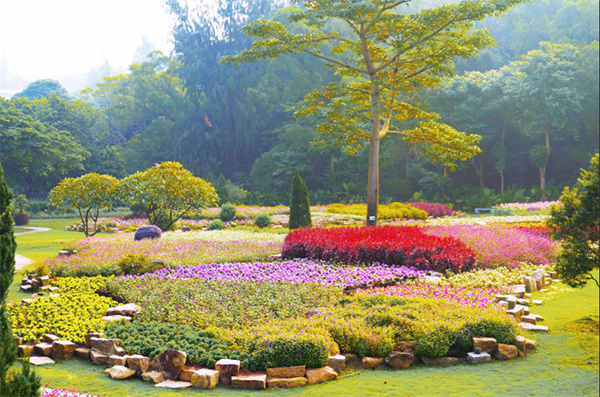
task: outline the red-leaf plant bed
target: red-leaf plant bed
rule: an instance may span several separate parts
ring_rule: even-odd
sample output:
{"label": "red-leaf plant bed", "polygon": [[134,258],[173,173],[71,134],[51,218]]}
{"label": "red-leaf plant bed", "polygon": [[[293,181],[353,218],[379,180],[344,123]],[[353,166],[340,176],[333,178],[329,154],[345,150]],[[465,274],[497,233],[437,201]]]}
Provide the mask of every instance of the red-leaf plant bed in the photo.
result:
{"label": "red-leaf plant bed", "polygon": [[305,228],[290,232],[285,241],[282,251],[282,258],[307,258],[338,262],[357,264],[362,263],[379,263],[388,265],[407,266],[413,266],[421,270],[430,270],[441,272],[448,270],[458,273],[470,270],[474,266],[476,259],[474,252],[460,240],[450,237],[441,237],[428,235],[422,232],[421,228],[416,226],[357,227],[324,229],[320,228]]}

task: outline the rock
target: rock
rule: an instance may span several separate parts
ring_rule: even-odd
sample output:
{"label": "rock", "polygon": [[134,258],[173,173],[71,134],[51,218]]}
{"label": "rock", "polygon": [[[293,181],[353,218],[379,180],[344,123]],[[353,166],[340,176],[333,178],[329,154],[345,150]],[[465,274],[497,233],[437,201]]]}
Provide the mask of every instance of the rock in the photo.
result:
{"label": "rock", "polygon": [[544,302],[541,300],[539,300],[533,299],[532,302],[532,304],[536,305],[540,305]]}
{"label": "rock", "polygon": [[66,359],[71,358],[74,354],[76,346],[73,342],[69,341],[58,340],[53,342],[53,359]]}
{"label": "rock", "polygon": [[491,354],[496,350],[497,346],[497,342],[495,338],[479,337],[473,337],[473,344],[474,348],[478,348],[478,347],[483,351],[489,354]]}
{"label": "rock", "polygon": [[32,290],[32,286],[28,284],[26,285],[22,285],[20,286],[20,290],[24,292],[31,292]]}
{"label": "rock", "polygon": [[508,310],[509,306],[509,303],[506,301],[501,301],[499,302],[500,308],[501,306],[504,310]]}
{"label": "rock", "polygon": [[90,358],[90,349],[86,347],[77,347],[75,351],[75,354],[77,357],[89,360]]}
{"label": "rock", "polygon": [[117,350],[116,355],[122,356],[125,356],[125,351],[122,347],[118,346],[117,345],[116,352]]}
{"label": "rock", "polygon": [[399,348],[400,352],[409,353],[414,353],[414,349],[417,344],[417,341],[401,341],[403,342],[399,342]]}
{"label": "rock", "polygon": [[330,356],[329,359],[327,366],[331,367],[333,369],[339,374],[345,367],[346,357],[342,355],[339,354],[334,356]]}
{"label": "rock", "polygon": [[544,321],[544,317],[540,315],[535,314],[531,314],[529,315],[535,318],[537,322],[541,322]]}
{"label": "rock", "polygon": [[219,371],[208,369],[200,369],[192,373],[191,380],[192,386],[203,389],[212,389],[216,387],[219,381]]}
{"label": "rock", "polygon": [[528,306],[523,306],[523,311],[522,315],[528,315],[530,314],[530,310]]}
{"label": "rock", "polygon": [[136,371],[130,369],[126,367],[119,365],[117,365],[106,369],[104,372],[109,374],[112,379],[120,380],[125,379],[126,379],[135,375]]}
{"label": "rock", "polygon": [[142,374],[142,379],[147,382],[150,382],[156,384],[160,383],[165,381],[164,377],[162,373],[157,371],[150,371]]}
{"label": "rock", "polygon": [[47,343],[51,344],[56,341],[61,339],[57,336],[52,334],[44,334],[43,337],[44,342]]}
{"label": "rock", "polygon": [[546,286],[547,286],[551,285],[553,281],[551,277],[547,276],[544,278],[545,282]]}
{"label": "rock", "polygon": [[178,378],[181,381],[191,382],[192,376],[197,370],[197,368],[192,367],[184,366],[181,371]]}
{"label": "rock", "polygon": [[513,288],[512,293],[517,296],[515,297],[522,298],[523,298],[525,293],[527,292],[526,290],[526,286],[524,285],[514,285]]}
{"label": "rock", "polygon": [[120,321],[122,320],[126,322],[130,322],[132,318],[128,316],[114,315],[112,316],[105,316],[101,318],[102,321],[109,322],[115,322]]}
{"label": "rock", "polygon": [[278,388],[283,389],[301,387],[305,386],[308,382],[307,378],[303,377],[298,377],[294,378],[273,378],[267,380],[267,384],[269,388]]}
{"label": "rock", "polygon": [[102,365],[107,364],[109,356],[104,353],[99,351],[95,349],[91,349],[90,352],[90,360],[96,365]]}
{"label": "rock", "polygon": [[506,300],[507,303],[508,301],[508,309],[511,310],[516,306],[517,302],[517,298],[513,296],[509,296]]}
{"label": "rock", "polygon": [[463,362],[463,359],[459,358],[451,357],[442,357],[434,359],[424,357],[420,357],[425,365],[434,366],[443,366],[454,365],[459,364]]}
{"label": "rock", "polygon": [[535,340],[526,339],[525,342],[525,349],[532,349],[536,347],[537,343]]}
{"label": "rock", "polygon": [[306,376],[309,384],[314,384],[335,379],[339,374],[329,367],[322,367],[324,368],[312,369],[307,370]]}
{"label": "rock", "polygon": [[31,356],[29,362],[31,363],[30,364],[38,366],[39,365],[55,364],[55,361],[48,357]]}
{"label": "rock", "polygon": [[306,369],[305,365],[300,365],[302,366],[284,367],[272,368],[268,368],[266,372],[268,377],[277,378],[287,378],[304,377],[305,373],[306,373]]}
{"label": "rock", "polygon": [[362,364],[361,358],[360,360],[357,355],[353,354],[344,354],[344,355],[346,359],[345,364],[348,368],[349,367],[357,369],[357,368],[361,368]]}
{"label": "rock", "polygon": [[141,307],[135,304],[131,303],[128,304],[108,309],[106,315],[109,316],[118,316],[116,315],[132,317],[138,312],[141,310]]}
{"label": "rock", "polygon": [[40,282],[41,282],[42,286],[48,286],[50,283],[50,281],[48,276],[43,276],[39,278]]}
{"label": "rock", "polygon": [[240,364],[239,360],[222,359],[216,362],[215,368],[219,373],[219,380],[222,384],[227,386],[231,386],[231,380],[232,376],[237,376],[239,372]]}
{"label": "rock", "polygon": [[127,356],[127,366],[133,370],[135,370],[137,376],[141,376],[143,373],[147,372],[150,365],[150,361],[148,357],[141,355],[137,354],[135,355]]}
{"label": "rock", "polygon": [[518,305],[513,308],[506,311],[507,314],[514,316],[514,317],[518,322],[523,312],[523,307],[519,305]]}
{"label": "rock", "polygon": [[172,389],[182,389],[191,387],[193,385],[189,382],[185,382],[169,380],[167,380],[162,382],[155,384],[155,387],[167,388]]}
{"label": "rock", "polygon": [[545,333],[549,332],[549,328],[547,326],[535,325],[528,323],[524,322],[520,322],[519,325],[522,329],[533,332],[541,332]]}
{"label": "rock", "polygon": [[530,304],[532,302],[528,299],[522,298],[518,298],[517,300],[517,304],[525,306]]}
{"label": "rock", "polygon": [[556,271],[554,271],[550,270],[549,272],[548,270],[548,273],[551,277],[553,279],[557,279],[558,277],[558,275]]}
{"label": "rock", "polygon": [[536,282],[532,277],[526,276],[524,278],[524,283],[527,294],[533,292],[537,290],[537,286]]}
{"label": "rock", "polygon": [[536,284],[536,289],[541,290],[545,288],[545,275],[543,270],[539,269],[535,271],[534,271],[531,277],[535,280]]}
{"label": "rock", "polygon": [[385,360],[388,365],[389,366],[394,369],[407,369],[413,364],[415,360],[415,356],[411,353],[393,351],[393,352],[389,353]]}
{"label": "rock", "polygon": [[34,351],[34,347],[33,345],[23,344],[22,345],[18,345],[18,355],[21,357],[27,356],[31,356],[32,355]]}
{"label": "rock", "polygon": [[177,379],[182,370],[182,369],[186,362],[187,354],[184,352],[171,349],[167,349],[155,357],[152,361],[150,367],[153,370],[163,373],[165,379],[172,380]]}
{"label": "rock", "polygon": [[365,369],[375,369],[384,365],[385,365],[385,359],[383,358],[363,357],[362,360],[362,367]]}
{"label": "rock", "polygon": [[108,357],[107,364],[109,366],[113,366],[117,365],[126,366],[126,357],[121,356],[117,355],[112,355]]}
{"label": "rock", "polygon": [[247,389],[258,390],[262,390],[266,389],[266,381],[267,377],[266,373],[261,375],[243,375],[233,376],[231,379],[231,386],[235,388]]}
{"label": "rock", "polygon": [[117,354],[117,348],[120,342],[119,339],[109,339],[103,338],[91,337],[90,340],[92,349],[94,349],[108,356]]}
{"label": "rock", "polygon": [[482,352],[478,354],[474,352],[469,352],[467,356],[467,361],[472,364],[480,364],[487,363],[491,361],[491,359],[490,355],[486,352],[482,351]]}
{"label": "rock", "polygon": [[527,353],[528,351],[529,350],[535,348],[537,343],[535,340],[530,340],[520,335],[518,336],[517,336],[513,344],[517,347],[519,351],[523,353]]}
{"label": "rock", "polygon": [[93,337],[98,338],[105,338],[105,334],[103,333],[89,333],[84,336],[85,340],[85,344],[87,348],[92,348],[91,342],[91,338]]}
{"label": "rock", "polygon": [[34,346],[34,349],[35,353],[41,356],[52,357],[52,344],[48,343],[39,343]]}
{"label": "rock", "polygon": [[498,345],[496,350],[494,353],[494,357],[499,360],[510,360],[518,357],[518,351],[517,347],[513,345],[499,344]]}
{"label": "rock", "polygon": [[530,324],[535,325],[537,324],[537,320],[535,316],[527,315],[523,315],[519,318],[521,322],[530,323]]}

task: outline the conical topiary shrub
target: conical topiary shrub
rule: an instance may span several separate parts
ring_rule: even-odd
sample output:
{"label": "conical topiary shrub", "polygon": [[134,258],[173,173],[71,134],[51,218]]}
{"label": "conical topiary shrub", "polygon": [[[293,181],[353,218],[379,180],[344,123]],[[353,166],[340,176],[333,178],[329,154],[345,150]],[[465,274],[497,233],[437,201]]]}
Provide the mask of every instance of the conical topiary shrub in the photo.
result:
{"label": "conical topiary shrub", "polygon": [[9,206],[12,195],[9,191],[4,179],[3,170],[0,163],[0,396],[22,396],[27,397],[40,395],[41,380],[31,370],[28,358],[22,360],[23,365],[21,373],[14,372],[9,380],[8,371],[17,359],[17,347],[13,336],[6,306],[8,291],[14,277],[16,241],[14,237],[13,222]]}
{"label": "conical topiary shrub", "polygon": [[297,169],[292,179],[291,192],[290,206],[289,229],[296,229],[302,227],[311,227],[312,223],[310,210],[310,206],[308,190]]}

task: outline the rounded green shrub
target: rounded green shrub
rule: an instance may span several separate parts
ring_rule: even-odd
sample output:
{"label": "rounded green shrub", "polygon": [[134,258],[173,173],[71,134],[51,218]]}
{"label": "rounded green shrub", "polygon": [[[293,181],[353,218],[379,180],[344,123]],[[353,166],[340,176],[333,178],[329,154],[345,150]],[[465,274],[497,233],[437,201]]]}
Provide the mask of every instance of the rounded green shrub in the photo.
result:
{"label": "rounded green shrub", "polygon": [[252,358],[248,363],[248,367],[252,370],[265,370],[266,368],[287,367],[301,365],[305,365],[310,368],[319,368],[323,367],[328,363],[330,354],[329,343],[323,335],[303,333],[298,335],[289,334],[269,335],[263,335],[257,338],[251,345],[250,349]]}
{"label": "rounded green shrub", "polygon": [[451,331],[443,327],[439,327],[432,332],[425,335],[420,339],[414,349],[414,353],[416,356],[434,359],[446,356],[446,355],[454,343],[456,338]]}
{"label": "rounded green shrub", "polygon": [[24,212],[21,212],[14,215],[14,221],[16,226],[23,226],[28,224],[30,219],[30,217],[28,213]]}
{"label": "rounded green shrub", "polygon": [[211,221],[209,225],[208,226],[208,230],[221,230],[224,228],[224,224],[222,220],[220,219],[216,219],[212,221]]}
{"label": "rounded green shrub", "polygon": [[223,221],[223,222],[227,222],[231,221],[235,219],[237,215],[236,211],[236,207],[232,204],[231,203],[227,203],[222,206],[219,215],[219,219]]}
{"label": "rounded green shrub", "polygon": [[260,214],[256,216],[254,221],[254,225],[260,227],[258,228],[263,228],[269,226],[272,222],[272,221],[271,217],[267,214]]}

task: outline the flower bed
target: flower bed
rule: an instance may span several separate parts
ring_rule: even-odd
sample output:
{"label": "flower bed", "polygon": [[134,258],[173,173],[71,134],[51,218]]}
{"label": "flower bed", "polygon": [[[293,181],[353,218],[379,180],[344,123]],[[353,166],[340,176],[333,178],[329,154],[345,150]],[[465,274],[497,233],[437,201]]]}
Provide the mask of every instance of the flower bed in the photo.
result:
{"label": "flower bed", "polygon": [[286,238],[282,251],[282,258],[307,258],[349,263],[369,263],[380,262],[388,265],[409,266],[422,270],[432,270],[443,272],[450,270],[456,273],[467,271],[472,268],[475,262],[475,255],[472,250],[459,240],[449,237],[439,237],[425,234],[420,228],[412,226],[383,226],[377,227],[318,229],[301,229],[290,233]]}
{"label": "flower bed", "polygon": [[493,206],[493,209],[501,212],[508,211],[508,213],[525,215],[531,213],[549,213],[550,207],[555,204],[559,204],[561,202],[557,200],[555,201],[545,201],[530,203],[505,203]]}
{"label": "flower bed", "polygon": [[242,263],[206,264],[195,266],[180,266],[175,269],[167,268],[158,271],[137,276],[124,276],[125,279],[141,281],[154,278],[161,279],[193,279],[229,281],[240,281],[299,284],[306,283],[313,283],[344,288],[361,286],[379,282],[394,281],[418,277],[425,272],[412,268],[401,266],[389,266],[376,264],[368,267],[333,266],[322,261],[316,261],[305,259],[297,261],[286,261],[271,263]]}
{"label": "flower bed", "polygon": [[264,260],[269,256],[279,253],[285,236],[280,234],[236,231],[236,232],[215,231],[211,232],[167,232],[159,239],[150,239],[135,241],[132,233],[120,233],[109,236],[86,239],[71,245],[79,253],[68,256],[61,256],[45,261],[53,275],[61,277],[72,276],[118,275],[121,271],[118,265],[119,261],[127,254],[136,254],[143,255],[148,262],[158,261],[173,266],[220,262],[238,262]]}
{"label": "flower bed", "polygon": [[[427,212],[419,208],[413,207],[412,205],[399,203],[395,202],[388,205],[378,205],[378,217],[381,219],[393,219],[397,218],[416,219],[427,219]],[[326,212],[330,213],[359,215],[365,217],[367,214],[367,206],[364,204],[332,204],[327,207]]]}
{"label": "flower bed", "polygon": [[441,217],[450,216],[454,215],[454,211],[449,206],[439,203],[405,203],[413,207],[421,209],[427,212],[429,218],[436,218]]}
{"label": "flower bed", "polygon": [[461,240],[473,250],[477,258],[476,268],[507,267],[511,268],[518,267],[522,262],[526,262],[539,265],[547,265],[554,262],[560,248],[559,244],[547,237],[518,228],[499,225],[478,226],[464,225],[456,225],[454,226],[441,226],[424,228],[425,233],[437,236],[451,236]]}
{"label": "flower bed", "polygon": [[525,276],[529,276],[536,270],[541,269],[545,271],[550,270],[550,266],[537,266],[525,263],[521,263],[519,267],[510,269],[504,267],[500,267],[496,269],[483,269],[454,275],[449,278],[441,278],[439,282],[443,285],[450,285],[458,287],[473,288],[480,288],[484,287],[489,288],[513,285],[516,284],[522,284]]}

